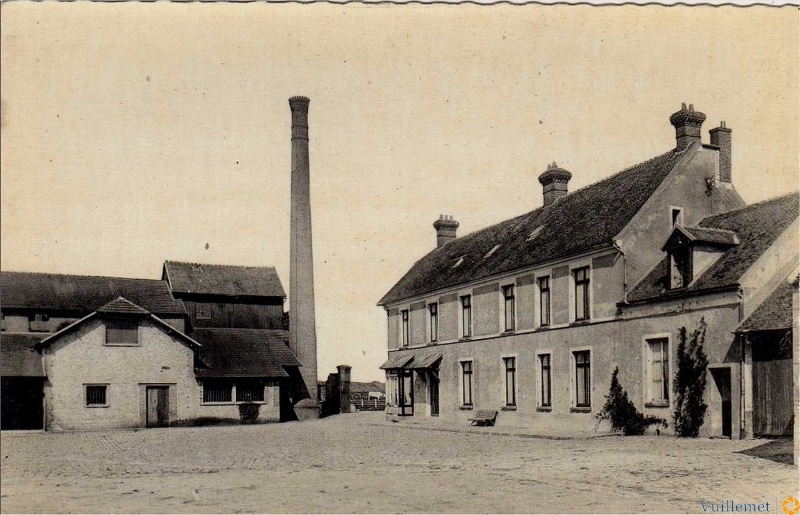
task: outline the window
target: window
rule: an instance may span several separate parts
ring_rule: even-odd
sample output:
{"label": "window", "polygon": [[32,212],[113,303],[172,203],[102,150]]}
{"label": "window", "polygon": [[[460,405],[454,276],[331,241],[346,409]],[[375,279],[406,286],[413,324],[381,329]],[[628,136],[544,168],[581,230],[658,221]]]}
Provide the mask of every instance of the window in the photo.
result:
{"label": "window", "polygon": [[107,385],[85,385],[85,405],[88,407],[103,407],[107,406]]}
{"label": "window", "polygon": [[538,279],[539,285],[539,292],[540,300],[539,298],[540,316],[540,326],[548,326],[550,323],[550,298],[549,277],[542,277]]}
{"label": "window", "polygon": [[471,335],[472,322],[471,303],[471,295],[465,295],[460,298],[462,311],[462,338],[469,338]]}
{"label": "window", "polygon": [[105,321],[106,329],[106,345],[138,345],[138,331],[139,321],[136,319],[110,319]]}
{"label": "window", "polygon": [[42,313],[37,313],[33,314],[29,314],[28,317],[29,325],[29,331],[36,332],[49,331],[49,324],[46,323],[49,321],[49,315]]}
{"label": "window", "polygon": [[648,368],[647,372],[648,378],[648,401],[653,404],[660,405],[669,405],[669,365],[668,338],[647,340],[648,350]]}
{"label": "window", "polygon": [[590,407],[591,403],[590,386],[591,388],[590,367],[590,351],[579,351],[573,353],[576,374],[575,379],[575,394],[576,392],[575,403],[575,407]]}
{"label": "window", "polygon": [[516,406],[516,357],[508,357],[503,358],[505,365],[505,389],[506,393],[505,406]]}
{"label": "window", "polygon": [[692,279],[692,269],[691,251],[688,245],[675,245],[670,251],[668,255],[669,265],[670,269],[669,274],[669,285],[671,289],[684,287],[688,286]]}
{"label": "window", "polygon": [[683,208],[679,207],[671,207],[671,220],[672,226],[679,225],[683,225]]}
{"label": "window", "polygon": [[433,303],[428,305],[429,312],[430,338],[430,342],[436,342],[438,339],[438,303]]}
{"label": "window", "polygon": [[397,369],[387,373],[387,386],[386,397],[387,401],[393,405],[398,407],[398,415],[413,415],[413,379],[411,370],[403,369]]}
{"label": "window", "polygon": [[515,328],[515,306],[514,285],[503,286],[504,308],[505,331],[513,331]]}
{"label": "window", "polygon": [[236,384],[236,402],[264,402],[264,384],[258,381],[248,381]]}
{"label": "window", "polygon": [[473,386],[472,382],[473,376],[473,365],[472,361],[463,361],[461,364],[462,379],[461,384],[461,400],[463,406],[472,406],[472,390]]}
{"label": "window", "polygon": [[409,310],[401,310],[401,343],[404,347],[409,345]]}
{"label": "window", "polygon": [[590,318],[589,287],[589,267],[584,267],[573,271],[575,286],[575,321],[587,320]]}
{"label": "window", "polygon": [[540,377],[541,390],[540,399],[540,407],[551,407],[552,384],[551,371],[551,354],[543,354],[539,356],[541,372]]}
{"label": "window", "polygon": [[198,303],[195,306],[195,314],[197,319],[202,319],[206,320],[211,319],[211,313],[210,304]]}
{"label": "window", "polygon": [[203,381],[203,403],[228,403],[232,402],[232,384],[227,381]]}

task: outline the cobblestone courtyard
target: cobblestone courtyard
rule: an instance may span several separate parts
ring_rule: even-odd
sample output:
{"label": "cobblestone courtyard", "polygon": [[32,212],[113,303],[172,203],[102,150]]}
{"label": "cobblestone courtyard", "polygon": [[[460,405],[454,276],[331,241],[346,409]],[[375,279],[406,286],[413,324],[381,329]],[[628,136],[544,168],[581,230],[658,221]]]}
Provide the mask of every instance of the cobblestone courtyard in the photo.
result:
{"label": "cobblestone courtyard", "polygon": [[742,453],[767,441],[681,440],[670,437],[611,437],[558,440],[446,430],[427,430],[413,425],[384,423],[382,413],[344,415],[311,422],[252,426],[159,429],[55,434],[29,433],[2,433],[2,512],[29,512],[547,512],[702,512],[700,501],[770,502],[770,510],[788,495],[798,493],[798,475],[796,467]]}

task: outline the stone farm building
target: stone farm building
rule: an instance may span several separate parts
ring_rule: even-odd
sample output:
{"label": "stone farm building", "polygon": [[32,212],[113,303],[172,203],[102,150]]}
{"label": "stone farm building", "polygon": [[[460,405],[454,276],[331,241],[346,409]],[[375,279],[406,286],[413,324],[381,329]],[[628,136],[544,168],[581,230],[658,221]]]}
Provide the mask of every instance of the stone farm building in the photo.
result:
{"label": "stone farm building", "polygon": [[204,417],[240,419],[240,405],[255,404],[261,421],[277,421],[292,418],[292,396],[296,393],[301,363],[288,347],[283,308],[285,293],[274,268],[212,265],[166,261],[161,280],[14,272],[1,272],[2,366],[2,428],[62,430],[162,426]]}
{"label": "stone farm building", "polygon": [[639,410],[671,421],[674,405],[673,385],[680,329],[693,331],[706,321],[705,350],[709,359],[705,400],[709,407],[701,434],[711,436],[787,435],[792,433],[792,282],[798,275],[798,193],[747,206],[732,184],[731,131],[724,123],[710,131],[710,145],[700,142],[704,114],[685,105],[669,119],[676,131],[676,148],[572,193],[567,191],[571,173],[552,164],[539,177],[544,192],[543,207],[462,237],[456,237],[458,222],[445,215],[435,222],[437,247],[417,261],[380,301],[388,316],[388,360],[382,365],[387,377],[387,400],[401,416],[439,417],[466,424],[475,409],[499,410],[498,425],[521,425],[546,430],[593,429],[616,366],[620,381]]}

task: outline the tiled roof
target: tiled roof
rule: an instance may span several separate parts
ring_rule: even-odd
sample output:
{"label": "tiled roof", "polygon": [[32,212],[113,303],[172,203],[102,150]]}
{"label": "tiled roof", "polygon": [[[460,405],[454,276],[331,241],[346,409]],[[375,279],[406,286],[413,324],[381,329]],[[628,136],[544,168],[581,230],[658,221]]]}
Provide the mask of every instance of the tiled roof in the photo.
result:
{"label": "tiled roof", "polygon": [[792,312],[793,292],[795,287],[788,281],[783,281],[767,299],[758,306],[754,312],[739,325],[735,332],[739,333],[755,331],[760,331],[788,329],[793,327]]}
{"label": "tiled roof", "polygon": [[99,313],[133,314],[147,315],[150,312],[132,303],[123,297],[118,297],[118,298],[102,306],[96,310]]}
{"label": "tiled roof", "polygon": [[735,245],[739,243],[738,239],[735,232],[728,230],[703,227],[685,227],[686,232],[688,233],[692,240],[716,244],[731,245]]}
{"label": "tiled roof", "polygon": [[[640,209],[679,161],[687,153],[673,150],[627,169],[599,182],[571,193],[547,206],[456,239],[432,251],[417,262],[378,303],[383,305],[431,292],[571,255],[583,251],[608,245]],[[490,256],[484,257],[495,245],[500,245]]]}
{"label": "tiled roof", "polygon": [[274,267],[256,267],[191,263],[172,261],[166,261],[164,265],[167,277],[173,292],[231,296],[249,296],[286,297],[283,287]]}
{"label": "tiled roof", "polygon": [[202,328],[194,331],[191,336],[202,345],[199,354],[200,360],[206,367],[197,367],[196,372],[197,377],[269,377],[274,378],[289,377],[283,366],[302,366],[288,346],[288,331],[282,330]]}
{"label": "tiled roof", "polygon": [[185,315],[185,307],[182,302],[173,298],[165,281],[158,280],[125,278],[3,271],[0,275],[0,304],[5,308],[76,311],[85,314],[93,312],[98,308],[121,296],[149,311],[161,315]]}
{"label": "tiled roof", "polygon": [[762,202],[734,211],[705,218],[699,224],[700,228],[722,229],[735,232],[741,243],[726,250],[717,261],[688,287],[674,292],[669,292],[666,288],[666,280],[667,268],[666,257],[637,285],[628,293],[627,302],[638,302],[691,292],[737,286],[740,278],[753,264],[793,222],[798,216],[799,199],[797,192],[783,196]]}
{"label": "tiled roof", "polygon": [[43,335],[38,335],[22,333],[4,333],[0,334],[0,374],[4,377],[45,377],[43,363],[41,355],[37,353],[34,347],[41,339]]}

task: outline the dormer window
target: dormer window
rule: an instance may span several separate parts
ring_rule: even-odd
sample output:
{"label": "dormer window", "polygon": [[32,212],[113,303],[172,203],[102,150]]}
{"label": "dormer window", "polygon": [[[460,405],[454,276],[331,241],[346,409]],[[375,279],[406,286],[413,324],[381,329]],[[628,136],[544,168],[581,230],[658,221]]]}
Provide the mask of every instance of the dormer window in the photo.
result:
{"label": "dormer window", "polygon": [[692,253],[689,245],[676,245],[668,252],[669,274],[669,288],[672,289],[687,287],[692,281]]}
{"label": "dormer window", "polygon": [[696,277],[700,276],[730,248],[739,244],[739,240],[735,233],[729,230],[707,227],[684,227],[677,223],[662,250],[667,254],[665,286],[668,290],[688,287]]}
{"label": "dormer window", "polygon": [[683,225],[683,208],[678,206],[670,206],[671,220],[671,226],[673,227],[677,225]]}

